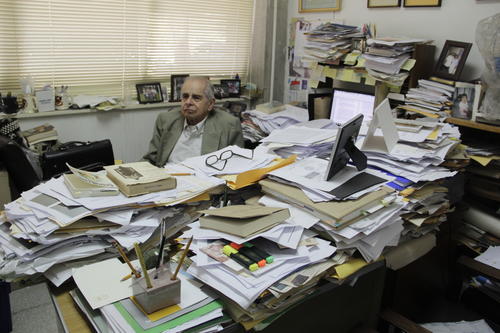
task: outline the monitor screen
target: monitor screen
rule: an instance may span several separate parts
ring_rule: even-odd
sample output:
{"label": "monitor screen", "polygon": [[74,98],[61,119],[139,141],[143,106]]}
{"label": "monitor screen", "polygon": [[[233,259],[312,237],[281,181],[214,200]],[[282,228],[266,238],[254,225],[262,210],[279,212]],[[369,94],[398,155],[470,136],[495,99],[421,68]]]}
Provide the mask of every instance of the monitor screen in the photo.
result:
{"label": "monitor screen", "polygon": [[373,95],[355,92],[351,92],[342,90],[334,90],[333,100],[331,109],[330,118],[334,123],[342,124],[348,121],[358,114],[362,114],[365,121],[370,121],[373,116],[374,104],[375,98]]}

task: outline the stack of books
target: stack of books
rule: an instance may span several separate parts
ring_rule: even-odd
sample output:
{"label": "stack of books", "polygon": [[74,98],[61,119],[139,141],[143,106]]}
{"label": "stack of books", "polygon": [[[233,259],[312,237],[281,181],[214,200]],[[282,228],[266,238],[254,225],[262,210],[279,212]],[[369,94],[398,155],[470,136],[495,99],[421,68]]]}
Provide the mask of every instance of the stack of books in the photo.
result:
{"label": "stack of books", "polygon": [[408,112],[418,113],[432,118],[445,117],[449,116],[452,104],[452,99],[455,87],[432,80],[419,79],[417,88],[411,88],[406,95],[405,101],[405,105],[400,105],[399,108],[407,111]]}
{"label": "stack of books", "polygon": [[52,125],[46,123],[46,124],[41,125],[21,132],[21,134],[27,141],[30,146],[42,142],[58,140],[58,133]]}

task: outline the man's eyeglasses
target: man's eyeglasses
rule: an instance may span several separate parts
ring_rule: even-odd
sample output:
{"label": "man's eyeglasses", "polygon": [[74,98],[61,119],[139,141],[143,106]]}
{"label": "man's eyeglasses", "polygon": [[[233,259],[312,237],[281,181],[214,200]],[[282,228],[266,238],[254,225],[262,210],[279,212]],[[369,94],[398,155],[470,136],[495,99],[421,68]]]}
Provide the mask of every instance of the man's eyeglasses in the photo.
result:
{"label": "man's eyeglasses", "polygon": [[[231,150],[225,150],[227,151],[223,151],[219,156],[215,155],[216,154],[208,156],[205,160],[205,164],[208,166],[220,171],[224,170],[228,160],[234,156],[237,156],[242,157],[246,159],[253,159],[254,152],[255,151],[251,150],[251,155],[250,157],[235,153]],[[222,165],[216,165],[220,162],[222,162]]]}

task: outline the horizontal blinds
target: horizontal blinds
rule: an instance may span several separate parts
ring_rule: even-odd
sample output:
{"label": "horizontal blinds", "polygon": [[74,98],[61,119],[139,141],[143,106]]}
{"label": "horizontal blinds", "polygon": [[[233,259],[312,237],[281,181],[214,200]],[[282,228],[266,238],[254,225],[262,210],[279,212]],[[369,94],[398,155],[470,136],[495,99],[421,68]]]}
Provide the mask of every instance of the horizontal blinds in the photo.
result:
{"label": "horizontal blinds", "polygon": [[20,77],[31,76],[38,88],[47,84],[55,86],[68,85],[72,93],[104,94],[121,97],[134,90],[137,82],[160,82],[167,87],[171,74],[207,75],[214,79],[229,77],[238,73],[243,79],[246,75],[252,35],[253,0],[216,0],[208,1],[192,0],[188,1],[154,0],[131,1],[123,0],[9,0],[0,0],[0,91],[18,91]]}

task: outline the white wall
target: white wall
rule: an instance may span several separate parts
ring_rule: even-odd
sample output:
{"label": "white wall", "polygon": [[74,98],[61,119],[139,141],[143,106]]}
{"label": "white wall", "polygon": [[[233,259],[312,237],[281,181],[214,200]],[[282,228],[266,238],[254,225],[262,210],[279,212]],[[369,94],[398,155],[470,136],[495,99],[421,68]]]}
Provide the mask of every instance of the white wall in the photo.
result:
{"label": "white wall", "polygon": [[471,50],[462,74],[462,80],[469,80],[479,78],[484,66],[483,60],[475,44],[475,32],[478,22],[482,19],[500,12],[500,0],[442,0],[442,7],[434,7],[410,8],[406,7],[394,8],[367,8],[367,0],[342,0],[340,11],[332,13],[298,13],[298,0],[290,0],[288,10],[288,21],[294,17],[302,17],[309,20],[339,21],[346,24],[360,26],[365,23],[376,23],[378,37],[391,36],[402,36],[432,39],[437,48],[435,57],[438,57],[446,40],[453,40],[473,43]]}

